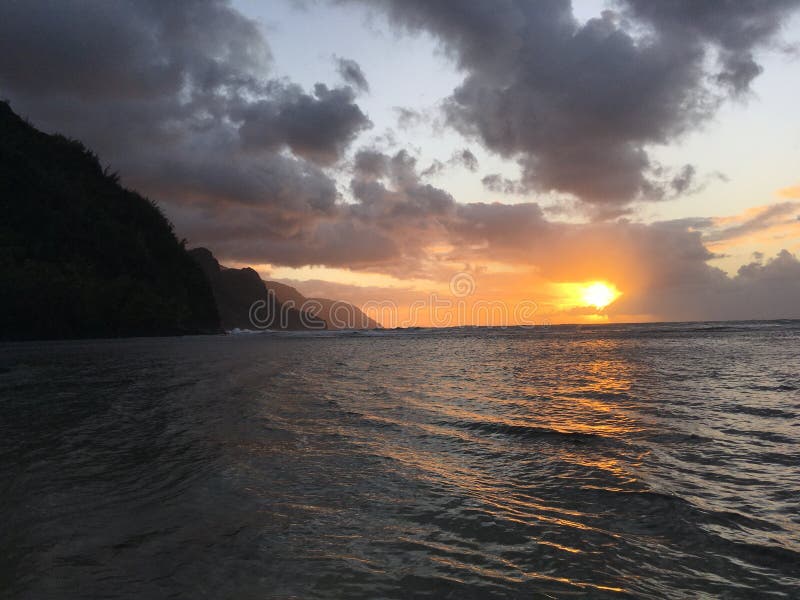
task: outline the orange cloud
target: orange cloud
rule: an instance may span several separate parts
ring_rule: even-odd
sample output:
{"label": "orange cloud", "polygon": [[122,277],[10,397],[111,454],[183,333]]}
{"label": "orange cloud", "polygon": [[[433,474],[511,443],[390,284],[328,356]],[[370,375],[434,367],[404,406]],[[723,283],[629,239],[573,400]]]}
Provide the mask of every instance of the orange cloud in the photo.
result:
{"label": "orange cloud", "polygon": [[800,221],[797,216],[800,211],[800,202],[783,202],[775,204],[752,207],[747,209],[740,214],[712,219],[712,227],[703,235],[706,246],[715,253],[728,253],[737,248],[752,250],[757,247],[770,252],[776,251],[800,236]]}
{"label": "orange cloud", "polygon": [[791,186],[777,190],[777,195],[780,197],[790,199],[800,199],[800,184]]}

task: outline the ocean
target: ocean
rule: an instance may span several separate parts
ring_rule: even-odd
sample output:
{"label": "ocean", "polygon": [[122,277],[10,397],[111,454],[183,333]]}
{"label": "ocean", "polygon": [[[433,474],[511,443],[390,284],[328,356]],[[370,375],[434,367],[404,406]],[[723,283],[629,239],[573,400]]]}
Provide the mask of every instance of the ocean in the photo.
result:
{"label": "ocean", "polygon": [[0,598],[236,598],[800,598],[800,322],[752,322],[300,333],[2,344],[0,354]]}

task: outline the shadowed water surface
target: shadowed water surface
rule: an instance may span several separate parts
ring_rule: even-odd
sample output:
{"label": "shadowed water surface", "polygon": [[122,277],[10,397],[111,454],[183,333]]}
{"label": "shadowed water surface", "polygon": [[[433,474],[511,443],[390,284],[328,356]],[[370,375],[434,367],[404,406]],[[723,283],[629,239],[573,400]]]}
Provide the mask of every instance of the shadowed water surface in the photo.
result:
{"label": "shadowed water surface", "polygon": [[0,345],[0,596],[7,598],[351,598],[666,597],[800,597],[800,324],[794,322],[401,331],[397,332],[292,334]]}

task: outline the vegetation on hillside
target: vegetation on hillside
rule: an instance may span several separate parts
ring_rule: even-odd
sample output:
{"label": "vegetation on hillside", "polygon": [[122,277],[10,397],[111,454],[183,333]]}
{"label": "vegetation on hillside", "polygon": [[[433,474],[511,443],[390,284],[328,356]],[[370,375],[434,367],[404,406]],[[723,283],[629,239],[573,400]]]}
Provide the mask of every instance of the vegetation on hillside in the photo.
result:
{"label": "vegetation on hillside", "polygon": [[100,337],[177,334],[219,330],[219,319],[207,279],[172,232],[172,226],[154,203],[119,185],[118,177],[102,167],[96,155],[78,141],[39,132],[15,114],[6,103],[0,103],[0,279],[0,337],[7,339]]}

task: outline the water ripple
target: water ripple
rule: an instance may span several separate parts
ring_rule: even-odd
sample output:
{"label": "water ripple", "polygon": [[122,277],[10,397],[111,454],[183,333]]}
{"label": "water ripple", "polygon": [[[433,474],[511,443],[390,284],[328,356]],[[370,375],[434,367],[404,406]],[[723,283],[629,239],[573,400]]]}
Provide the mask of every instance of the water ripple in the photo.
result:
{"label": "water ripple", "polygon": [[427,598],[651,598],[800,596],[800,470],[800,397],[795,366],[800,363],[800,327],[796,322],[441,330],[378,332],[367,335],[310,334],[0,345],[0,481],[0,597],[17,598]]}

